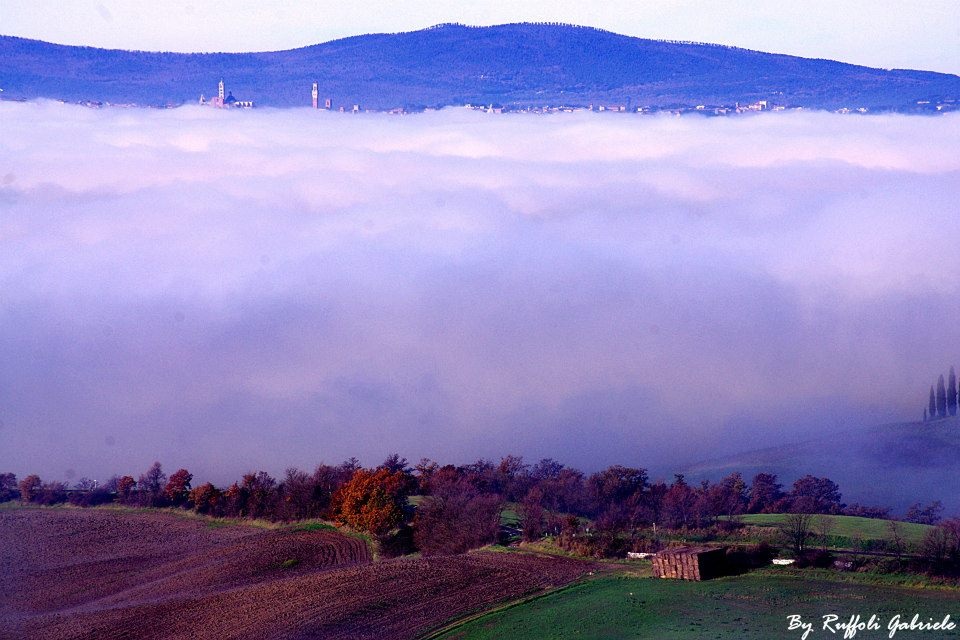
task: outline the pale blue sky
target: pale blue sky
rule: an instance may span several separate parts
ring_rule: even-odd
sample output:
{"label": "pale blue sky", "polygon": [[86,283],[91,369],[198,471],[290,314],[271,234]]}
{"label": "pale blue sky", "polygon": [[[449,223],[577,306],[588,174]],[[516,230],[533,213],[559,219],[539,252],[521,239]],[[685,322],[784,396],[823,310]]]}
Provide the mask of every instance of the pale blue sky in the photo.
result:
{"label": "pale blue sky", "polygon": [[696,1],[688,0],[608,0],[601,2],[558,0],[511,0],[456,2],[449,0],[366,0],[359,2],[284,2],[255,0],[1,0],[0,5],[0,34],[36,38],[60,43],[149,50],[186,51],[247,51],[287,49],[362,33],[408,31],[443,22],[459,22],[480,25],[525,21],[557,21],[589,25],[640,37],[716,42],[767,51],[828,58],[885,68],[915,68],[960,73],[960,0],[796,0],[790,3],[755,0]]}

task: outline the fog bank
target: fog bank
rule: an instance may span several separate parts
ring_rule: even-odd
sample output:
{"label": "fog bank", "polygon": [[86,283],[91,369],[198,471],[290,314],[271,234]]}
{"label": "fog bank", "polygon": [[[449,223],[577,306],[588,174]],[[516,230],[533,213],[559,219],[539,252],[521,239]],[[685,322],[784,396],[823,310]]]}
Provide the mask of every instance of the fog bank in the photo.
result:
{"label": "fog bank", "polygon": [[920,418],[929,384],[953,363],[960,338],[960,215],[960,117],[846,116],[801,113],[715,119],[586,114],[492,116],[458,109],[405,117],[289,111],[87,109],[54,103],[2,103],[0,115],[0,471],[38,472],[46,479],[142,472],[154,459],[221,483],[255,467],[278,472],[355,455],[370,465],[392,452],[458,462],[516,452],[532,459],[548,456],[589,469],[614,463],[660,468],[725,452],[797,440],[843,428]]}

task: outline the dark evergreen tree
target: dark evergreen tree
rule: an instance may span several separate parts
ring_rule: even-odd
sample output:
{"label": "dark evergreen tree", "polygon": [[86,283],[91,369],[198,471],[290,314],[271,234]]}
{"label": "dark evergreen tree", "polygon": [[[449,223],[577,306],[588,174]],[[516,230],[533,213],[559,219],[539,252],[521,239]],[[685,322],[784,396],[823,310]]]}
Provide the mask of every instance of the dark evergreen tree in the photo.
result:
{"label": "dark evergreen tree", "polygon": [[931,385],[929,393],[929,401],[928,408],[930,419],[933,419],[936,414],[936,403],[934,389],[932,385]]}
{"label": "dark evergreen tree", "polygon": [[937,413],[938,417],[942,418],[946,416],[947,412],[947,397],[943,375],[941,374],[938,379],[937,386],[936,403]]}
{"label": "dark evergreen tree", "polygon": [[957,412],[958,399],[957,394],[957,382],[954,368],[952,365],[949,371],[947,393],[947,402],[948,412],[950,416],[955,416]]}

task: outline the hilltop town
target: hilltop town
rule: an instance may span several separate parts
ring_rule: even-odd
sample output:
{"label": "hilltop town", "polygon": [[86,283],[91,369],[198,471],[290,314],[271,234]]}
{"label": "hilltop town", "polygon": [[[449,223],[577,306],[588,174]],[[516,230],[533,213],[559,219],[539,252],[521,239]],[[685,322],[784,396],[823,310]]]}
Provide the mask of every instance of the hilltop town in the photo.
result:
{"label": "hilltop town", "polygon": [[[531,113],[536,114],[590,112],[653,114],[669,113],[673,115],[694,114],[706,116],[725,116],[766,112],[803,111],[804,107],[779,104],[770,100],[757,100],[749,103],[685,105],[681,104],[661,106],[648,105],[642,106],[632,106],[629,98],[625,104],[551,105],[535,106],[531,105],[477,104],[467,103],[461,106],[477,111],[496,114],[511,113]],[[310,105],[312,109],[348,113],[361,113],[382,112],[397,115],[437,110],[430,107],[411,108],[407,107],[396,107],[384,109],[365,107],[358,103],[336,104],[331,97],[320,98],[320,86],[318,82],[312,82]],[[203,93],[199,97],[199,105],[219,108],[234,108],[249,109],[255,106],[253,100],[239,100],[229,91],[225,93],[225,84],[222,78],[218,85],[218,94],[208,100]],[[957,99],[948,98],[940,100],[918,100],[908,112],[933,114],[956,111],[959,105]],[[860,106],[839,108],[833,111],[840,114],[869,114],[871,109]],[[81,102],[88,106],[104,106],[103,103]]]}

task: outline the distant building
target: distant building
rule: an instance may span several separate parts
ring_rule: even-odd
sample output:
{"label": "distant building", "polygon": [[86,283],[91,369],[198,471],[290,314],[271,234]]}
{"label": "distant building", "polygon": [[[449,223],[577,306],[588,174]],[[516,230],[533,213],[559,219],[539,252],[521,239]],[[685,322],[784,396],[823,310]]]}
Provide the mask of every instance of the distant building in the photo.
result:
{"label": "distant building", "polygon": [[[319,96],[319,82],[313,82],[311,94],[312,98],[312,109],[320,109]],[[323,109],[328,110],[332,110],[332,98],[325,98],[324,100]]]}
{"label": "distant building", "polygon": [[218,84],[218,96],[207,101],[202,93],[200,97],[200,104],[220,108],[253,108],[255,104],[251,100],[239,100],[233,96],[232,92],[228,92],[225,98],[225,90],[224,81],[221,79]]}
{"label": "distant building", "polygon": [[747,105],[742,105],[738,102],[735,107],[736,113],[754,112],[767,110],[771,107],[767,100],[759,100]]}
{"label": "distant building", "polygon": [[215,107],[222,108],[225,106],[224,93],[224,81],[221,79],[218,84],[218,96],[210,101],[210,105]]}

